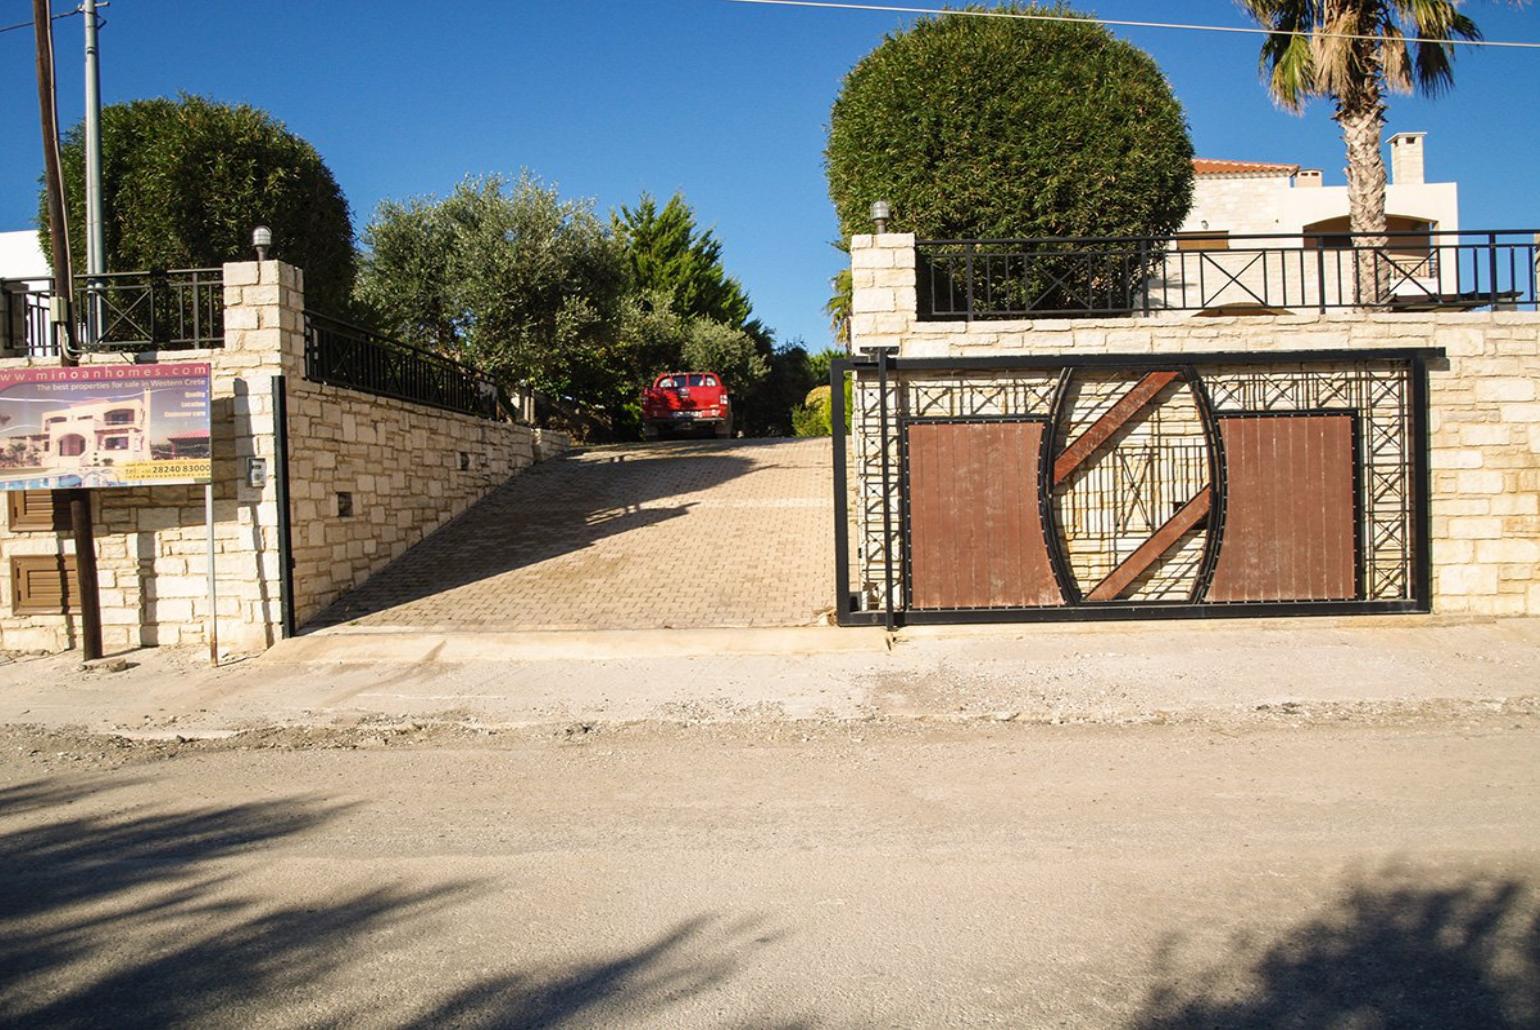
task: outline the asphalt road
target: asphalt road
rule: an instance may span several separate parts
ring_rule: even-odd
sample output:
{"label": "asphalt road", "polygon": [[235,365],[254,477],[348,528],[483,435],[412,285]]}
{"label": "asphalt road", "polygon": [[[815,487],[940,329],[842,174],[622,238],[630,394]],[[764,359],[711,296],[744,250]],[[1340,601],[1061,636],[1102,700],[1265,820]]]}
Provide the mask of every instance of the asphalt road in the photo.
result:
{"label": "asphalt road", "polygon": [[967,1026],[1533,1026],[1540,1017],[1540,720],[1532,710],[1475,705],[1461,712],[1326,723],[1289,717],[1248,724],[1105,726],[826,722],[479,733],[466,729],[295,731],[203,744],[135,744],[20,730],[0,731],[0,1023],[61,1026]]}

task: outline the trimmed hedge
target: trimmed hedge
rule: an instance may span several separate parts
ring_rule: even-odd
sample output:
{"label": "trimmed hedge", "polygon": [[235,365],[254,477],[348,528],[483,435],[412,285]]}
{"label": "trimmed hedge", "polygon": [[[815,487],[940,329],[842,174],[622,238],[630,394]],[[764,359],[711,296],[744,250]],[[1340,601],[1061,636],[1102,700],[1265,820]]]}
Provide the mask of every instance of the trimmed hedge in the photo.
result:
{"label": "trimmed hedge", "polygon": [[[273,256],[304,268],[307,304],[330,313],[347,314],[355,272],[355,252],[349,207],[331,171],[313,147],[261,110],[185,95],[177,100],[155,98],[105,106],[102,112],[102,167],[108,271],[217,266],[226,261],[252,259],[251,230],[264,223],[273,231]],[[83,125],[77,124],[65,137],[62,148],[72,257],[76,271],[84,272],[84,184]],[[45,199],[40,197],[40,231],[44,252],[50,254]]]}
{"label": "trimmed hedge", "polygon": [[[998,18],[943,16],[919,21],[912,29],[890,36],[850,71],[833,109],[826,153],[828,180],[843,236],[872,231],[868,207],[880,198],[894,206],[890,229],[930,238],[1011,238],[1053,236],[1167,236],[1181,224],[1191,203],[1193,150],[1184,114],[1153,58],[1092,22],[1050,23]],[[1014,5],[1001,9],[1071,13],[1064,7],[1043,8]]]}

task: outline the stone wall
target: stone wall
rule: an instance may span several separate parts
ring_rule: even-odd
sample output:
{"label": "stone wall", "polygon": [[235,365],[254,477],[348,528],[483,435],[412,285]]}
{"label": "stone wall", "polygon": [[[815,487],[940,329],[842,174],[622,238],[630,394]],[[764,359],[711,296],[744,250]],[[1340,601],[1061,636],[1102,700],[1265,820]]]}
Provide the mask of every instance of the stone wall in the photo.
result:
{"label": "stone wall", "polygon": [[[1433,601],[1435,612],[1490,614],[1540,614],[1540,315],[1534,312],[1366,313],[1347,311],[1293,315],[1197,318],[1171,315],[1138,318],[965,322],[929,322],[916,319],[914,238],[906,234],[852,237],[852,349],[858,356],[887,348],[904,357],[984,357],[1017,354],[1103,354],[1198,355],[1218,352],[1361,351],[1369,358],[1377,348],[1441,347],[1448,356],[1430,365],[1431,486]],[[876,408],[874,384],[862,381],[855,403],[854,467],[875,467],[879,453],[870,420]],[[866,490],[857,509],[858,520],[881,514],[881,498]]]}
{"label": "stone wall", "polygon": [[[285,376],[289,414],[290,480],[296,614],[301,623],[517,471],[567,449],[567,437],[521,425],[499,423],[309,382],[304,379],[303,275],[294,267],[270,260],[225,265],[225,348],[146,355],[145,360],[211,363],[218,630],[222,649],[236,653],[260,650],[279,638],[282,621],[276,475],[259,489],[246,485],[247,460],[261,457],[276,472],[275,376]],[[93,492],[105,649],[205,642],[207,622],[207,550],[203,487],[172,486]],[[73,554],[74,544],[68,533],[14,530],[0,527],[0,651],[56,651],[76,646],[78,629],[74,615],[16,615],[11,611],[10,556],[28,554]],[[16,358],[0,361],[4,367],[57,364],[51,360]],[[353,516],[338,515],[338,493],[351,493]],[[87,364],[122,363],[122,355],[93,355]]]}
{"label": "stone wall", "polygon": [[[297,617],[302,623],[523,468],[566,449],[566,437],[513,423],[495,422],[300,380],[289,383],[290,468]],[[342,495],[346,494],[352,515],[341,514]]]}

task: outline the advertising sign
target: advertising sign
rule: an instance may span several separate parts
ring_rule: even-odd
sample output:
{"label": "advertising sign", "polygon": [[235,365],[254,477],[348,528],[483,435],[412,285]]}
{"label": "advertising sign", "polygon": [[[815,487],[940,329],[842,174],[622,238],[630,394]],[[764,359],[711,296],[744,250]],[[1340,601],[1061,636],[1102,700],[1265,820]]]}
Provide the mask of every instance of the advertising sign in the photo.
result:
{"label": "advertising sign", "polygon": [[207,483],[211,481],[210,410],[210,366],[206,363],[123,364],[0,370],[0,490],[98,488]]}

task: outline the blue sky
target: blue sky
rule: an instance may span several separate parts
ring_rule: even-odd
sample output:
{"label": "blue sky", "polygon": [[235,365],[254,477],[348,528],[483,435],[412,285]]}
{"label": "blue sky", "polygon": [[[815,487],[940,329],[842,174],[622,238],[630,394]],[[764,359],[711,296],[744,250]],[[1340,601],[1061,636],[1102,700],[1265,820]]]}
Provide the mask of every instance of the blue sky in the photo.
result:
{"label": "blue sky", "polygon": [[[267,0],[113,0],[102,35],[104,97],[107,102],[186,91],[264,107],[317,147],[338,176],[361,229],[381,198],[445,192],[466,173],[531,171],[607,211],[648,191],[663,198],[680,189],[724,241],[726,261],[782,341],[802,337],[814,350],[829,342],[822,310],[828,279],[842,264],[821,159],[830,105],[848,68],[907,18],[896,14],[750,7],[717,0],[508,0],[456,5],[398,0]],[[1395,98],[1388,130],[1428,130],[1428,178],[1460,181],[1465,227],[1540,227],[1540,200],[1532,185],[1540,150],[1531,107],[1540,90],[1540,51],[1465,50],[1457,62],[1458,89],[1440,102]],[[1155,55],[1185,106],[1202,156],[1295,162],[1326,168],[1328,185],[1341,183],[1342,147],[1325,104],[1298,118],[1275,110],[1256,79],[1257,37],[1122,28],[1116,32]],[[0,34],[0,230],[32,225],[40,160],[30,31]],[[1230,0],[1104,0],[1076,5],[1104,16],[1247,24]],[[80,19],[56,22],[62,119],[70,125],[81,116]],[[1495,0],[1471,0],[1466,7],[1492,39],[1540,39],[1540,14]],[[30,17],[28,0],[0,0],[0,25]]]}

